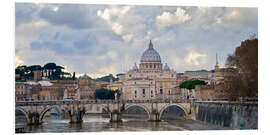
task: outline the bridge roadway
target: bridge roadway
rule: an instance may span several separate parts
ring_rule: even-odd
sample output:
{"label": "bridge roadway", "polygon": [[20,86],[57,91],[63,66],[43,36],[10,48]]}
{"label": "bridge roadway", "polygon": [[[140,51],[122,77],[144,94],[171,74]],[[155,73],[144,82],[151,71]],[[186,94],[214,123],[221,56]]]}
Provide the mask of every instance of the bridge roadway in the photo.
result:
{"label": "bridge roadway", "polygon": [[161,116],[164,110],[170,106],[177,106],[182,109],[185,114],[185,118],[190,119],[195,118],[194,112],[191,108],[192,104],[192,100],[122,100],[118,101],[114,100],[74,100],[70,101],[64,100],[59,100],[55,101],[17,101],[15,110],[19,110],[26,116],[28,124],[38,124],[42,123],[44,115],[48,112],[53,108],[57,108],[63,110],[69,114],[71,124],[72,123],[78,123],[82,122],[82,118],[86,111],[93,107],[91,105],[97,105],[110,114],[110,122],[118,122],[122,121],[121,118],[123,112],[133,106],[139,107],[144,109],[147,113],[150,121],[160,121]]}

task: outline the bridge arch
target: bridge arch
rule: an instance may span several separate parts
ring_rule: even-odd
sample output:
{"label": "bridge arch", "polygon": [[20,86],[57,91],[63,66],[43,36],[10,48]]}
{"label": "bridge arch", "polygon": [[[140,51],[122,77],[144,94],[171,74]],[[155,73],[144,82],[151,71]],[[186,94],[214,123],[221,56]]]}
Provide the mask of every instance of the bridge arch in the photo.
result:
{"label": "bridge arch", "polygon": [[184,117],[186,118],[188,114],[188,112],[186,108],[179,104],[168,104],[170,105],[166,105],[161,108],[159,114],[159,120],[160,120],[162,116],[164,111],[168,108],[173,106],[177,106],[178,107],[182,110],[183,110],[185,116]]}
{"label": "bridge arch", "polygon": [[109,105],[106,105],[102,104],[101,107],[102,112],[103,110],[109,114],[110,114],[112,110],[110,110]]}
{"label": "bridge arch", "polygon": [[20,107],[16,107],[15,110],[15,111],[18,110],[24,114],[26,118],[27,122],[30,121],[29,116],[28,118],[28,114],[26,110]]}
{"label": "bridge arch", "polygon": [[51,110],[53,108],[57,108],[58,110],[62,110],[62,107],[61,107],[57,105],[52,105],[54,106],[50,106],[44,109],[40,114],[40,116],[39,121],[42,122],[43,118],[47,112]]}
{"label": "bridge arch", "polygon": [[124,110],[124,112],[131,108],[132,107],[137,107],[142,108],[147,114],[149,119],[150,117],[150,111],[147,107],[143,105],[138,105],[135,104],[131,105],[127,105]]}

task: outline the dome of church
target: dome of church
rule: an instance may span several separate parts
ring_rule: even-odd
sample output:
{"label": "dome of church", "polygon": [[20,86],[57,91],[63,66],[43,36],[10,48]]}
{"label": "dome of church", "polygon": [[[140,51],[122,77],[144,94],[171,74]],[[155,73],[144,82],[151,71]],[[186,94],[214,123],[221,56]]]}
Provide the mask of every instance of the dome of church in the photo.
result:
{"label": "dome of church", "polygon": [[87,74],[83,74],[85,75],[79,77],[79,78],[90,79],[90,78]]}
{"label": "dome of church", "polygon": [[159,54],[153,47],[151,40],[150,39],[149,48],[145,51],[144,52],[141,58],[141,61],[145,62],[152,61],[157,62],[161,62],[161,59]]}

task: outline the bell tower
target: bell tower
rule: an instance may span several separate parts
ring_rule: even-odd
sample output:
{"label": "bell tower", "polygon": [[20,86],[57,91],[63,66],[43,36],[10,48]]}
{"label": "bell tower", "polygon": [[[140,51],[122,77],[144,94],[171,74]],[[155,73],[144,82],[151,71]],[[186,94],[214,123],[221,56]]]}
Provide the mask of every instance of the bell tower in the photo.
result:
{"label": "bell tower", "polygon": [[215,71],[219,70],[218,61],[218,56],[216,52],[216,63],[215,68],[214,66]]}

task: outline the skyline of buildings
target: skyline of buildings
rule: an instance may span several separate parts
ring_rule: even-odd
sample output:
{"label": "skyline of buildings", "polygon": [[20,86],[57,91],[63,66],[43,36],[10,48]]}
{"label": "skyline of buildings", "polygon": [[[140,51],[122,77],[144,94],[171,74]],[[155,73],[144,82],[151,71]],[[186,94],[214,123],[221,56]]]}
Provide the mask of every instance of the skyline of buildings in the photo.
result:
{"label": "skyline of buildings", "polygon": [[[187,98],[210,99],[200,96],[206,93],[215,93],[216,85],[220,89],[224,89],[224,77],[233,74],[229,68],[220,68],[216,59],[216,64],[211,71],[204,70],[186,71],[181,74],[177,73],[162,60],[158,52],[154,48],[154,46],[150,40],[147,48],[143,53],[143,54],[140,58],[139,68],[136,63],[135,63],[132,69],[125,73],[118,74],[117,76],[118,80],[113,82],[111,77],[110,82],[94,80],[86,74],[77,78],[69,80],[52,80],[48,78],[42,77],[40,71],[34,71],[34,75],[33,80],[26,80],[26,82],[15,82],[15,97],[17,101],[28,100],[62,100],[71,99],[84,100],[95,99],[95,91],[98,89],[103,88],[115,91],[118,89],[121,95],[121,100],[134,100],[157,99],[189,99]],[[183,82],[188,80],[202,80],[206,82],[208,86],[196,87],[196,89],[190,90],[179,88],[179,85]],[[223,91],[215,94],[211,94],[212,100],[217,96],[224,95]]]}

